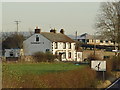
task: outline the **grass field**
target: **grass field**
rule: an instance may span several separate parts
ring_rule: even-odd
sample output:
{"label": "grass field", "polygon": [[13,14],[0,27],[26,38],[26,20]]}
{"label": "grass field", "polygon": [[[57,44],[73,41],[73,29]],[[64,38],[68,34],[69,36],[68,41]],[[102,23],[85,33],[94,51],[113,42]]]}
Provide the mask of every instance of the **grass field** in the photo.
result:
{"label": "grass field", "polygon": [[[70,63],[61,63],[63,62],[57,63],[47,63],[43,62],[45,63],[3,63],[3,66],[2,71],[3,69],[2,78],[2,84],[3,88],[68,88],[66,87],[76,88],[93,87],[95,79],[95,71],[91,70],[88,66],[89,65],[77,65]],[[89,81],[91,83],[86,83]]]}
{"label": "grass field", "polygon": [[54,72],[60,72],[67,71],[79,68],[82,68],[86,66],[84,65],[80,65],[78,66],[74,64],[70,63],[4,63],[3,66],[3,75],[4,73],[5,72],[12,73],[16,72],[15,73],[21,74],[19,75],[24,74],[42,74]]}

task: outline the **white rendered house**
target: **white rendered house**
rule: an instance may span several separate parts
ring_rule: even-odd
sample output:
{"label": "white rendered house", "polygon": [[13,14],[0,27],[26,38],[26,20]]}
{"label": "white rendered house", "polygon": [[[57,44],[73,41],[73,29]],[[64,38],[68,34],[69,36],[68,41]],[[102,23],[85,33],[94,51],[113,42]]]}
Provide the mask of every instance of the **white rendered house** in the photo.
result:
{"label": "white rendered house", "polygon": [[[81,59],[82,57],[78,58],[77,55],[78,55],[75,49],[75,44],[74,40],[73,40],[64,34],[64,30],[62,28],[60,32],[61,33],[56,33],[56,30],[50,30],[50,32],[41,32],[41,30],[37,28],[35,29],[35,33],[30,37],[23,42],[24,55],[32,55],[37,52],[44,52],[44,53],[48,51],[55,55],[55,54],[57,55],[61,55],[61,60],[64,61],[82,61],[82,59]],[[83,52],[78,52],[81,53]]]}

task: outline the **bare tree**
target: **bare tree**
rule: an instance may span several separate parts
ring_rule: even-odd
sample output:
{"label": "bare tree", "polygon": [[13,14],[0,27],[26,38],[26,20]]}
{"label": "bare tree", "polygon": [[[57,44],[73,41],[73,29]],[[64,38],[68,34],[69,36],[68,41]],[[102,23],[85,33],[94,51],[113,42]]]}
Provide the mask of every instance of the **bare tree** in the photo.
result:
{"label": "bare tree", "polygon": [[3,37],[2,44],[2,49],[11,48],[22,48],[23,44],[24,36],[21,34],[14,33],[9,35],[8,34],[4,36],[6,37],[4,39]]}
{"label": "bare tree", "polygon": [[29,33],[31,37],[34,33],[32,29],[30,28],[29,29]]}
{"label": "bare tree", "polygon": [[114,41],[115,44],[115,42],[118,43],[118,50],[120,50],[120,1],[118,2],[105,2],[101,3],[100,12],[97,17],[97,21],[95,25],[100,35],[103,35],[101,36],[105,39]]}

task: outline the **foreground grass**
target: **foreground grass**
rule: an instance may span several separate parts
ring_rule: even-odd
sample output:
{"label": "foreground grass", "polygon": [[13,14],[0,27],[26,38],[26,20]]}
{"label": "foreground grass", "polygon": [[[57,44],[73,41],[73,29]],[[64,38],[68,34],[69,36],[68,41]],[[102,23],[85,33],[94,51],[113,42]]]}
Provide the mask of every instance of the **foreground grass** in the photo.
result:
{"label": "foreground grass", "polygon": [[77,65],[79,66],[69,63],[25,63],[27,64],[23,63],[4,63],[3,66],[3,88],[82,88],[95,87],[95,82],[96,72],[90,69],[88,66],[84,65]]}
{"label": "foreground grass", "polygon": [[[2,72],[3,88],[14,88],[27,87],[29,87],[27,88],[32,87],[30,88],[35,87],[33,88],[38,87],[49,87],[45,85],[47,84],[45,84],[41,86],[42,83],[40,78],[39,77],[39,76],[51,74],[56,74],[58,73],[70,71],[76,69],[81,69],[87,66],[85,65],[81,65],[77,66],[71,63],[61,63],[63,62],[55,63],[45,63],[47,62],[39,63],[15,63],[11,62],[13,63],[9,62],[11,63],[3,63]],[[34,81],[31,83],[29,82]],[[48,77],[50,78],[49,75]],[[33,83],[33,87],[32,85]]]}
{"label": "foreground grass", "polygon": [[85,67],[85,65],[80,65],[78,66],[71,63],[4,63],[3,66],[3,74],[4,72],[7,73],[12,73],[13,75],[14,72],[18,73],[22,75],[23,74],[42,74],[56,72],[62,72],[71,70]]}

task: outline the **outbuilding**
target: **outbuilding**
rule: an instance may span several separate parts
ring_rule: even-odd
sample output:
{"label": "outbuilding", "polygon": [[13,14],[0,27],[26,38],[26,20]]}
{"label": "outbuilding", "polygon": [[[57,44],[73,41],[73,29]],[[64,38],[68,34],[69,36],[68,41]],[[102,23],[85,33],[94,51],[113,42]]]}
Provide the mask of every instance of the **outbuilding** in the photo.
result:
{"label": "outbuilding", "polygon": [[11,48],[13,49],[5,49],[5,51],[4,55],[7,61],[8,58],[9,59],[17,59],[21,56],[23,55],[23,49],[17,49]]}

